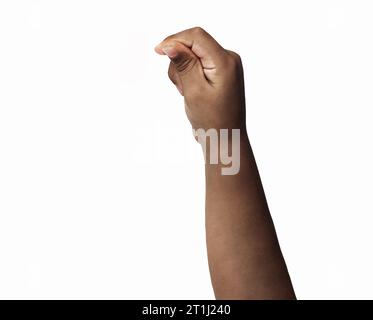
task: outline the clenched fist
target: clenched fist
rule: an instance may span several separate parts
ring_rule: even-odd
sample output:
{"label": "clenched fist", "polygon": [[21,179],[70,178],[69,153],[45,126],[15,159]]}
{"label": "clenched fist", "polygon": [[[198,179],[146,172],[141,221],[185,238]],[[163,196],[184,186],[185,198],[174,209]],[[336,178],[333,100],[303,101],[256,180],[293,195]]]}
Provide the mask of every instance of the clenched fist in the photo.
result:
{"label": "clenched fist", "polygon": [[241,129],[242,132],[246,132],[245,123],[245,105],[243,71],[240,56],[235,53],[225,49],[206,32],[201,27],[195,27],[170,36],[161,42],[155,49],[157,53],[168,56],[171,60],[168,73],[170,78],[184,97],[186,113],[194,129]]}

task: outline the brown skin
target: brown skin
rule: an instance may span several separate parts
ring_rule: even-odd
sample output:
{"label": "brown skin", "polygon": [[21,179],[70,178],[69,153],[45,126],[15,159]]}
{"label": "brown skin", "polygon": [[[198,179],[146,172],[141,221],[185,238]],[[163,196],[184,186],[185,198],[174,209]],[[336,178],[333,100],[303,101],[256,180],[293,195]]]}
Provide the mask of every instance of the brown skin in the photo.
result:
{"label": "brown skin", "polygon": [[169,77],[184,97],[187,116],[193,128],[237,129],[241,129],[240,154],[240,172],[235,175],[221,175],[222,164],[209,164],[208,158],[205,165],[206,181],[206,227],[208,258],[213,288],[217,299],[295,299],[295,295],[287,269],[279,245],[264,193],[259,174],[247,134],[245,118],[245,99],[243,69],[239,55],[222,47],[202,28],[191,28],[168,37],[155,48],[156,52],[170,57]]}

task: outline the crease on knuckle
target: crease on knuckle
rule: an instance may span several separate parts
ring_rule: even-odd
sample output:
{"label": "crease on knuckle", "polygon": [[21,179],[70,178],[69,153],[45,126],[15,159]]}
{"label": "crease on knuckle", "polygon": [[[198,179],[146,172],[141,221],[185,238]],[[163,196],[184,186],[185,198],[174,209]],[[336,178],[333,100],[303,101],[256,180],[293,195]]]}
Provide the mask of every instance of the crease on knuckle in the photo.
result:
{"label": "crease on knuckle", "polygon": [[177,62],[176,64],[176,68],[179,73],[184,74],[188,72],[194,67],[197,62],[197,60],[193,58],[186,58],[182,60]]}

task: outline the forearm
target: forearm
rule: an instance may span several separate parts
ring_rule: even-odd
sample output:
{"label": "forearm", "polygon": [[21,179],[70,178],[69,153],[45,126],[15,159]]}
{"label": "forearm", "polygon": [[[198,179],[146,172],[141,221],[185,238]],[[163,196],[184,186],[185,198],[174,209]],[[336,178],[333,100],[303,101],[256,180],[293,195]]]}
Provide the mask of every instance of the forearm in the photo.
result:
{"label": "forearm", "polygon": [[215,294],[218,299],[295,299],[294,293],[285,263],[283,259],[267,204],[254,158],[247,136],[244,132],[241,137],[240,170],[237,175],[221,175],[221,165],[212,165],[206,162],[206,221],[207,243],[210,271]]}

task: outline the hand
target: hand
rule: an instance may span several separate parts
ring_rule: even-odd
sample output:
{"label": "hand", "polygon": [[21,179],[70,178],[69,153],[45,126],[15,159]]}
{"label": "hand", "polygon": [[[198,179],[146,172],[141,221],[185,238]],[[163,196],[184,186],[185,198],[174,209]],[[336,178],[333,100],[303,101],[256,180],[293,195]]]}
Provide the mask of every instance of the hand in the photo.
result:
{"label": "hand", "polygon": [[243,69],[239,55],[222,47],[205,31],[199,27],[195,27],[170,36],[161,42],[155,49],[157,53],[168,56],[171,60],[168,73],[170,79],[176,86],[180,92],[184,96],[186,113],[193,129],[240,129],[246,133],[245,116],[245,103]]}

